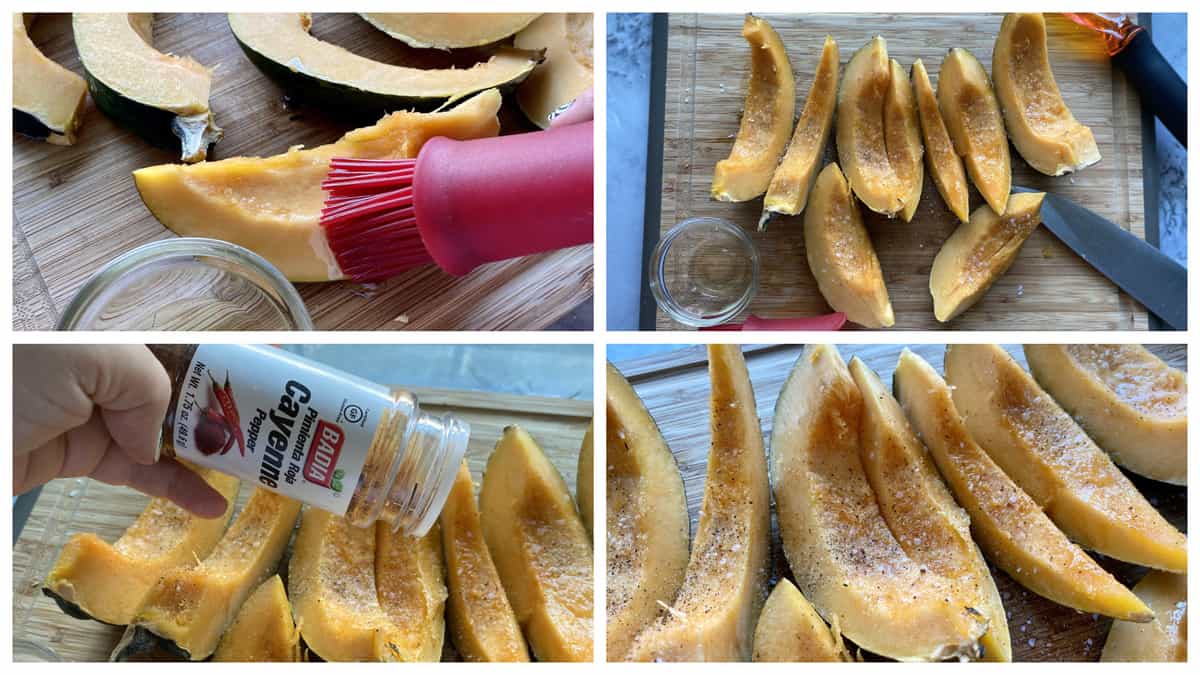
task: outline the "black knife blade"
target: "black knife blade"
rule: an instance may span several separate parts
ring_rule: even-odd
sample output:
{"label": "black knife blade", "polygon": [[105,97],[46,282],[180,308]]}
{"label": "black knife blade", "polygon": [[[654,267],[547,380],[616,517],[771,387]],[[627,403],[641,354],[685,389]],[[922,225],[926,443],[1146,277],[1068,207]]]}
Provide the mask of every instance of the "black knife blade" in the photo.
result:
{"label": "black knife blade", "polygon": [[[1078,255],[1174,330],[1187,330],[1187,270],[1153,246],[1103,217],[1063,197],[1048,192],[1041,208],[1042,223]],[[1041,192],[1030,188],[1014,187],[1013,192]]]}

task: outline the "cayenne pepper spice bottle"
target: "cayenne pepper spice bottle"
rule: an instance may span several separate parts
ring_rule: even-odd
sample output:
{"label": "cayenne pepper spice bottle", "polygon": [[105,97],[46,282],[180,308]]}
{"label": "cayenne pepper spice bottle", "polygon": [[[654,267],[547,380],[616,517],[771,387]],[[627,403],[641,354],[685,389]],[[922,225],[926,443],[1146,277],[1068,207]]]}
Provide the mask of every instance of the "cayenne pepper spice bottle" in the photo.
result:
{"label": "cayenne pepper spice bottle", "polygon": [[383,386],[265,345],[213,344],[209,345],[147,345],[172,379],[172,396],[162,433],[163,454],[234,475],[244,480],[346,518],[355,526],[366,527],[381,519],[409,536],[424,536],[437,519],[453,483],[469,439],[469,425],[450,413],[440,417],[422,412],[413,393]]}

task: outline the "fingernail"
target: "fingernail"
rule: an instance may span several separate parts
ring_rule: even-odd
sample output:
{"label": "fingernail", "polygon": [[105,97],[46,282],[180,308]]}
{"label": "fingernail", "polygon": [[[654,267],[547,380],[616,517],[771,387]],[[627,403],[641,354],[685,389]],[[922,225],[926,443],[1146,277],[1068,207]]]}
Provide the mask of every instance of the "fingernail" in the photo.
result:
{"label": "fingernail", "polygon": [[555,108],[548,116],[548,121],[552,122],[557,118],[566,113],[577,100],[571,100]]}
{"label": "fingernail", "polygon": [[158,463],[161,459],[163,447],[162,446],[162,430],[160,427],[155,447],[154,463]]}

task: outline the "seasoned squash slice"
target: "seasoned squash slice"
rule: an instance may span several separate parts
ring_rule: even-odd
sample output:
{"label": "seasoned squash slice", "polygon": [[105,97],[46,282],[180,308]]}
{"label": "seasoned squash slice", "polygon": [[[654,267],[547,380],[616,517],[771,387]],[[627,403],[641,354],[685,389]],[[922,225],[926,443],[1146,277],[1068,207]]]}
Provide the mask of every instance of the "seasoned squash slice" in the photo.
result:
{"label": "seasoned squash slice", "polygon": [[1137,474],[1176,485],[1187,485],[1187,388],[1186,373],[1170,367],[1140,345],[1025,345],[1024,350],[1031,372],[1038,382],[1117,464]]}
{"label": "seasoned squash slice", "polygon": [[484,539],[470,471],[463,461],[439,519],[446,567],[448,594],[446,609],[450,638],[459,654],[467,661],[498,662],[529,661],[528,649]]}
{"label": "seasoned squash slice", "polygon": [[300,662],[300,634],[294,623],[283,583],[279,575],[274,575],[261,584],[243,604],[234,621],[226,631],[220,642],[212,660],[218,662]]}
{"label": "seasoned squash slice", "polygon": [[716,163],[711,189],[712,197],[720,201],[743,202],[756,198],[767,190],[774,171],[791,135],[795,103],[795,83],[785,47],[774,29],[763,19],[746,14],[742,34],[751,48],[751,67],[741,122],[729,157]]}
{"label": "seasoned squash slice", "polygon": [[32,16],[14,12],[12,34],[13,66],[13,125],[15,131],[57,145],[71,145],[75,143],[76,132],[82,121],[87,93],[87,85],[83,78],[47,58],[32,41],[27,32],[27,22],[31,22]]}
{"label": "seasoned squash slice", "polygon": [[953,388],[953,399],[970,432],[998,465],[1031,497],[1070,538],[1085,547],[1121,560],[1181,574],[1187,570],[1187,538],[1168,523],[1063,409],[1050,398],[1007,352],[995,345],[956,345],[946,348],[946,379]]}
{"label": "seasoned squash slice", "polygon": [[336,142],[306,150],[296,147],[282,154],[264,158],[237,157],[189,166],[167,164],[138,169],[132,176],[143,202],[159,221],[181,236],[213,237],[241,245],[265,257],[293,281],[327,281],[344,277],[325,238],[319,221],[326,194],[320,187],[333,157],[388,159],[415,157],[425,141],[437,136],[465,139],[495,136],[499,129],[497,115],[502,99],[495,89],[482,93],[448,111],[437,113],[393,112],[374,125],[349,132]]}
{"label": "seasoned squash slice", "polygon": [[228,505],[225,515],[214,519],[199,518],[163,498],[153,498],[137,519],[113,545],[90,533],[75,534],[67,542],[45,581],[43,591],[71,616],[83,619],[89,618],[113,625],[126,625],[131,622],[143,599],[166,572],[180,566],[193,566],[212,551],[228,524],[239,487],[238,479],[201,467],[196,472],[227,499]]}
{"label": "seasoned squash slice", "polygon": [[877,35],[852,56],[845,69],[838,95],[836,130],[838,158],[852,191],[870,210],[892,217],[904,210],[906,192],[889,158],[884,110],[893,77],[885,39]]}
{"label": "seasoned squash slice", "polygon": [[393,625],[392,639],[384,645],[389,653],[384,660],[402,662],[436,662],[441,660],[445,631],[445,609],[447,594],[440,533],[436,526],[423,537],[412,537],[393,532],[390,523],[376,522],[375,582],[380,606]]}
{"label": "seasoned squash slice", "polygon": [[366,115],[374,115],[399,110],[430,110],[487,89],[512,86],[524,80],[541,60],[542,53],[503,47],[487,61],[469,68],[423,69],[393,65],[368,59],[310,35],[311,16],[306,13],[251,14],[231,13],[228,17],[231,30],[245,54],[260,70],[303,100]]}
{"label": "seasoned squash slice", "polygon": [[839,633],[828,626],[799,590],[788,579],[781,579],[767,599],[755,629],[753,660],[757,662],[844,662],[852,660],[842,641]]}
{"label": "seasoned squash slice", "polygon": [[1150,617],[1148,608],[1061,532],[1030,497],[1005,474],[971,436],[952,399],[951,389],[926,361],[906,349],[902,352],[894,377],[895,394],[918,435],[924,440],[940,472],[970,517],[971,531],[987,558],[1028,589],[1051,600],[1083,612],[1092,612],[1130,620],[1145,621]]}
{"label": "seasoned squash slice", "polygon": [[915,99],[911,83],[906,72],[895,59],[890,59],[889,64],[891,76],[883,108],[885,136],[888,160],[899,182],[902,206],[900,216],[904,222],[910,222],[919,204],[924,181],[923,147]]}
{"label": "seasoned squash slice", "polygon": [[661,614],[662,607],[671,605],[683,581],[688,561],[689,520],[682,478],[674,457],[649,413],[635,391],[611,362],[607,368],[607,450],[606,454],[607,564],[606,602],[607,659],[613,662],[626,659],[635,637]]}
{"label": "seasoned squash slice", "polygon": [[878,258],[849,187],[837,164],[832,162],[822,170],[814,186],[804,217],[804,239],[807,259],[822,295],[835,311],[844,312],[849,320],[869,328],[894,326],[894,315]]}
{"label": "seasoned squash slice", "polygon": [[591,545],[564,480],[528,433],[516,426],[508,426],[486,465],[479,501],[484,536],[513,609],[535,656],[541,661],[591,661],[593,652],[593,565]]}
{"label": "seasoned squash slice", "polygon": [[1187,576],[1151,570],[1132,590],[1153,609],[1155,616],[1153,621],[1145,623],[1136,623],[1114,620],[1101,655],[1101,662],[1187,662]]}
{"label": "seasoned squash slice", "polygon": [[209,146],[221,138],[222,130],[216,126],[209,104],[212,71],[191,58],[164,54],[153,48],[153,14],[75,13],[72,21],[75,42],[93,100],[105,114],[157,146],[180,153],[181,162],[196,162],[205,160]]}
{"label": "seasoned squash slice", "polygon": [[593,15],[589,13],[544,14],[515,36],[514,46],[529,50],[545,50],[545,58],[517,88],[516,97],[519,107],[532,122],[542,128],[548,127],[552,118],[564,106],[572,102],[592,86],[594,77],[593,42]]}
{"label": "seasoned squash slice", "polygon": [[850,362],[849,370],[863,397],[864,407],[860,430],[860,454],[865,472],[886,523],[903,550],[914,562],[949,580],[957,582],[956,594],[988,620],[988,630],[980,639],[985,659],[995,661],[1012,661],[1012,653],[1006,613],[991,574],[969,531],[970,519],[948,490],[922,442],[916,437],[896,399],[887,391],[877,375],[862,360],[855,358]]}
{"label": "seasoned squash slice", "polygon": [[1077,121],[1063,100],[1049,64],[1046,44],[1047,38],[1044,17],[1039,13],[1012,13],[1005,16],[995,43],[992,59],[992,75],[996,93],[1011,142],[1030,166],[1042,173],[1055,176],[1076,171],[1098,162],[1101,157],[1091,129]]}
{"label": "seasoned squash slice", "polygon": [[927,72],[922,61],[917,58],[911,69],[915,100],[918,112],[928,168],[941,196],[949,209],[963,223],[968,222],[969,198],[965,172],[962,160],[956,153],[940,111],[935,93]]}
{"label": "seasoned squash slice", "polygon": [[[159,638],[167,649],[189,660],[199,661],[210,657],[244,601],[276,568],[293,531],[300,508],[299,502],[257,487],[243,509],[210,554],[197,565],[171,570],[161,577],[146,597],[131,623],[131,629],[145,631]],[[118,645],[113,657],[119,661],[136,657],[140,640],[132,639],[127,646]]]}
{"label": "seasoned squash slice", "polygon": [[999,215],[1004,215],[1011,189],[1011,162],[1007,137],[1001,113],[986,72],[973,54],[965,49],[955,48],[950,50],[941,65],[937,93],[940,111],[957,154],[962,157],[970,178],[989,206]]}
{"label": "seasoned squash slice", "polygon": [[576,498],[581,518],[590,536],[593,536],[593,454],[594,450],[593,431],[593,423],[589,422],[588,428],[582,441],[577,466]]}
{"label": "seasoned squash slice", "polygon": [[1004,215],[998,216],[992,207],[984,205],[975,210],[967,223],[961,225],[948,237],[935,257],[930,274],[930,291],[934,301],[934,313],[938,321],[945,322],[950,321],[975,304],[987,291],[994,282],[1006,273],[1016,259],[1021,247],[1041,222],[1040,211],[1045,193],[1015,193],[1009,197]]}
{"label": "seasoned squash slice", "polygon": [[711,447],[708,460],[704,498],[693,547],[680,590],[667,612],[636,639],[631,653],[633,660],[700,661],[746,661],[752,657],[754,629],[764,602],[769,561],[770,503],[766,459],[753,390],[740,345],[709,345],[708,354],[711,386],[710,409]]}
{"label": "seasoned squash slice", "polygon": [[494,13],[362,13],[361,17],[390,36],[416,48],[454,49],[488,45],[513,35],[528,26],[540,14]]}
{"label": "seasoned squash slice", "polygon": [[946,579],[910,558],[890,531],[865,474],[860,457],[863,398],[835,347],[821,344],[805,348],[777,398],[771,444],[771,476],[783,548],[799,587],[825,619],[837,622],[843,634],[865,650],[897,660],[916,661],[979,656],[979,640],[989,624],[972,598],[961,597],[955,580]]}
{"label": "seasoned squash slice", "polygon": [[771,213],[794,215],[803,212],[808,200],[810,190],[817,175],[831,131],[836,104],[839,72],[839,52],[837,41],[827,35],[808,96],[782,161],[774,171],[764,201],[764,212],[759,225],[760,230],[764,229]]}

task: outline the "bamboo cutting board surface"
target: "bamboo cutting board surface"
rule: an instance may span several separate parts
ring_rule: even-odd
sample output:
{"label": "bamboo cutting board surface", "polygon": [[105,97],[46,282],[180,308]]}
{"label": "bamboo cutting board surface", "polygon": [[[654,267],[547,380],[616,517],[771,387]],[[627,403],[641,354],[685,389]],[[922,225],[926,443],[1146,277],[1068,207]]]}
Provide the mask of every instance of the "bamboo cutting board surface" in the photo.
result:
{"label": "bamboo cutting board surface", "polygon": [[[53,328],[64,308],[84,282],[114,257],[144,243],[175,236],[151,215],[138,196],[130,173],[137,168],[176,161],[178,156],[156,148],[111,121],[90,102],[75,147],[59,147],[15,135],[13,156],[14,278],[14,328],[24,330]],[[431,264],[380,284],[311,283],[298,286],[318,329],[543,329],[592,296],[592,247],[581,247],[487,265],[464,278],[452,277]],[[290,106],[276,84],[252,65],[237,45],[224,14],[157,14],[154,40],[159,51],[189,55],[215,70],[211,104],[225,137],[215,146],[214,158],[273,155],[299,144],[311,147],[330,142],[364,123],[329,116],[313,106]],[[421,67],[467,66],[487,56],[483,50],[469,50],[451,55],[439,51],[410,49],[351,14],[314,15],[313,34],[368,58]],[[79,74],[83,73],[72,38],[69,15],[39,15],[30,34],[48,57]],[[533,131],[509,95],[500,116],[506,131]]]}
{"label": "bamboo cutting board surface", "polygon": [[[709,216],[727,219],[751,233],[761,256],[759,293],[748,311],[766,317],[808,316],[830,311],[815,283],[805,257],[801,216],[776,218],[765,233],[755,232],[763,200],[734,204],[713,201],[709,195],[714,165],[728,155],[738,130],[749,69],[748,47],[741,35],[743,15],[672,15],[670,21],[666,76],[661,232],[690,217]],[[974,307],[946,325],[936,322],[928,286],[932,259],[958,222],[945,206],[927,172],[920,205],[912,223],[891,220],[860,208],[878,254],[899,329],[1126,330],[1147,328],[1147,312],[1042,227],[1024,245],[1012,267]],[[1120,73],[1112,68],[1098,38],[1058,15],[1047,15],[1049,58],[1066,103],[1080,121],[1093,129],[1103,160],[1073,176],[1047,177],[1030,169],[1012,148],[1013,184],[1052,191],[1093,210],[1144,239],[1144,220],[1140,110],[1135,96]],[[949,47],[967,47],[991,72],[991,53],[1002,15],[764,14],[786,45],[796,81],[796,115],[803,109],[826,34],[838,41],[843,71],[852,54],[877,33],[886,37],[889,53],[906,71],[921,57],[935,86],[943,57]],[[683,329],[659,310],[657,329]],[[837,160],[832,133],[825,162]],[[984,203],[972,187],[971,208]]]}
{"label": "bamboo cutting board surface", "polygon": [[[65,661],[106,661],[124,629],[65,615],[52,600],[42,593],[40,586],[67,538],[75,532],[94,532],[109,543],[116,540],[141,512],[149,499],[130,489],[114,487],[86,479],[58,479],[46,485],[13,549],[13,643],[25,640],[52,651]],[[472,425],[467,459],[478,489],[486,463],[505,426],[518,424],[533,436],[562,475],[574,496],[579,449],[592,414],[592,401],[433,389],[415,389],[424,409],[437,413],[452,411]],[[443,660],[457,660],[457,655],[447,640]],[[251,488],[243,482],[238,507],[250,496]]]}
{"label": "bamboo cutting board surface", "polygon": [[[628,378],[654,418],[677,461],[683,479],[694,537],[703,495],[710,436],[708,410],[709,386],[705,346],[697,346],[613,364]],[[991,567],[1008,616],[1014,661],[1097,661],[1112,621],[1099,615],[1082,614],[1034,594],[1012,580],[1006,573]],[[762,346],[743,346],[755,394],[757,408],[768,450],[776,397],[803,347],[796,345]],[[1186,533],[1187,488],[1169,485],[1126,474],[1175,527]],[[891,379],[902,345],[845,345],[838,348],[847,362],[856,355],[880,375],[885,387],[891,390]],[[1101,565],[1130,587],[1147,571],[1143,568],[1093,554]],[[771,588],[780,577],[790,577],[773,514]],[[1171,365],[1185,370],[1187,366],[1186,346],[1148,346]],[[940,345],[912,345],[908,346],[942,372],[944,348]],[[1020,346],[1007,345],[1007,349],[1025,366]]]}

